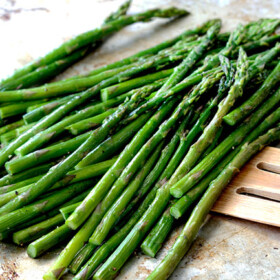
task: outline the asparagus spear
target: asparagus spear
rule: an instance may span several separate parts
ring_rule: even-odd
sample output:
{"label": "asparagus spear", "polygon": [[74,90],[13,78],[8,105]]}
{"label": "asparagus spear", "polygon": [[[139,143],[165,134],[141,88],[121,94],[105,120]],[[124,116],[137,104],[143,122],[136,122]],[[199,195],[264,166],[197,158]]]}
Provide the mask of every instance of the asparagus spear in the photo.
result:
{"label": "asparagus spear", "polygon": [[120,17],[126,15],[129,8],[131,4],[132,0],[128,0],[124,2],[118,9],[118,10],[110,14],[104,21],[105,24],[118,19]]}
{"label": "asparagus spear", "polygon": [[22,230],[13,233],[13,241],[15,244],[23,246],[23,245],[35,240],[46,234],[54,229],[58,226],[62,225],[64,223],[64,219],[62,215],[61,214],[57,214],[57,215],[44,221],[32,226]]}
{"label": "asparagus spear", "polygon": [[209,20],[204,23],[200,26],[197,27],[193,29],[187,30],[182,33],[178,36],[172,39],[170,39],[150,48],[147,49],[139,52],[131,56],[104,66],[95,69],[86,75],[86,76],[95,75],[110,69],[112,69],[125,65],[130,64],[138,60],[149,56],[149,55],[153,55],[164,49],[170,47],[181,40],[185,39],[188,40],[188,37],[191,37],[205,34],[210,27],[217,22],[215,21],[217,20]]}
{"label": "asparagus spear", "polygon": [[[9,173],[14,174],[20,172],[29,168],[56,158],[58,158],[74,151],[90,136],[91,132],[86,133],[81,135],[67,141],[56,144],[48,147],[44,149],[38,150],[25,156],[13,159],[5,164],[5,167]],[[81,168],[107,159],[111,156],[117,153],[133,136],[144,124],[148,120],[149,116],[148,114],[140,117],[136,120],[113,135],[108,138],[97,147],[90,152],[88,156],[90,162],[78,167]]]}
{"label": "asparagus spear", "polygon": [[[225,168],[216,179],[212,181],[206,192],[200,201],[194,209],[187,223],[170,251],[158,267],[151,273],[147,279],[151,280],[154,279],[167,279],[171,274],[179,263],[190,247],[207,215],[213,205],[219,196],[223,189],[230,181],[233,177],[241,168],[254,154],[273,141],[280,139],[280,131],[279,127],[271,130],[250,144],[246,143],[243,145],[241,150]],[[97,277],[94,279],[102,279]]]}
{"label": "asparagus spear", "polygon": [[147,85],[148,84],[167,77],[172,74],[174,68],[170,68],[172,69],[163,70],[150,74],[139,77],[108,87],[101,90],[101,100],[106,101],[113,98],[134,88]]}
{"label": "asparagus spear", "polygon": [[0,115],[1,119],[5,119],[11,117],[19,115],[21,115],[26,112],[27,108],[32,105],[37,103],[36,101],[32,101],[30,102],[26,102],[14,103],[4,106],[0,107]]}
{"label": "asparagus spear", "polygon": [[226,123],[230,125],[235,125],[246,117],[264,101],[270,93],[272,88],[276,85],[280,78],[280,61],[264,82],[259,89],[240,106],[228,114],[223,118]]}
{"label": "asparagus spear", "polygon": [[2,89],[8,83],[16,78],[20,77],[33,71],[39,67],[49,64],[63,58],[67,55],[70,54],[78,49],[91,44],[112,33],[117,31],[126,26],[139,21],[147,21],[154,17],[159,17],[166,18],[182,16],[188,14],[188,12],[174,8],[170,8],[164,10],[156,9],[147,11],[143,13],[136,14],[131,16],[121,16],[116,20],[105,24],[100,27],[90,31],[86,32],[75,37],[66,42],[43,57],[40,58],[22,68],[18,70],[11,76],[5,80],[1,82]]}
{"label": "asparagus spear", "polygon": [[65,225],[58,227],[52,231],[33,242],[28,246],[27,251],[28,256],[32,258],[36,258],[38,257],[56,245],[63,241],[67,240],[74,232]]}
{"label": "asparagus spear", "polygon": [[210,169],[212,165],[218,161],[233,147],[239,144],[245,137],[247,132],[254,128],[261,120],[273,107],[279,103],[280,99],[280,89],[272,96],[254,113],[251,116],[244,124],[239,127],[232,133],[206,157],[197,165],[185,176],[173,186],[170,190],[171,193],[174,197],[179,198],[187,191],[194,186],[194,184],[200,180]]}
{"label": "asparagus spear", "polygon": [[70,131],[72,135],[78,135],[86,131],[91,130],[97,127],[102,123],[104,119],[116,111],[116,108],[112,108],[101,114],[91,117],[90,117],[78,122],[76,122],[66,127],[66,129]]}

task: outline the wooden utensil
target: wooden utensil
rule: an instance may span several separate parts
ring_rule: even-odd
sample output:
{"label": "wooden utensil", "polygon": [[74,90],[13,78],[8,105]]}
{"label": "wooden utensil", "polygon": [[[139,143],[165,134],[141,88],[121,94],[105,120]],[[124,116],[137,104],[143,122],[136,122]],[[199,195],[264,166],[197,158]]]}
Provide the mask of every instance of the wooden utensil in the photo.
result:
{"label": "wooden utensil", "polygon": [[223,192],[219,199],[213,207],[212,211],[240,218],[280,227],[280,148],[266,147],[249,162],[243,167],[241,171],[232,181]]}

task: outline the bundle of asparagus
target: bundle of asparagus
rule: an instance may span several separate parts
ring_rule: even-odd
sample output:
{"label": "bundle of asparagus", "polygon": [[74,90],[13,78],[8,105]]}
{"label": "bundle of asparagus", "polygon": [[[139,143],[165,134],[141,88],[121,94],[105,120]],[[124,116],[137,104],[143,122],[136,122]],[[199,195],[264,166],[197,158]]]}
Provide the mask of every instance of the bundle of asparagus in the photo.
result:
{"label": "bundle of asparagus", "polygon": [[66,80],[40,85],[79,59],[106,36],[133,22],[148,20],[153,17],[174,17],[188,14],[180,9],[153,10],[131,16],[126,15],[130,0],[107,18],[101,28],[80,35],[64,44],[44,57],[22,68],[1,83],[0,112],[2,118],[0,162],[2,169],[0,183],[0,240],[11,240],[20,246],[28,244],[27,252],[30,257],[36,258],[62,242],[69,241],[43,279],[59,279],[67,270],[75,275],[74,279],[113,279],[136,248],[140,247],[145,254],[154,258],[173,228],[176,220],[186,225],[163,261],[147,279],[165,279],[169,277],[189,248],[216,199],[238,170],[257,152],[267,145],[280,139],[280,61],[280,36],[274,32],[280,24],[280,20],[264,19],[239,26],[230,33],[220,33],[221,20],[211,20],[174,38],[121,60],[94,70],[86,75],[73,77]]}

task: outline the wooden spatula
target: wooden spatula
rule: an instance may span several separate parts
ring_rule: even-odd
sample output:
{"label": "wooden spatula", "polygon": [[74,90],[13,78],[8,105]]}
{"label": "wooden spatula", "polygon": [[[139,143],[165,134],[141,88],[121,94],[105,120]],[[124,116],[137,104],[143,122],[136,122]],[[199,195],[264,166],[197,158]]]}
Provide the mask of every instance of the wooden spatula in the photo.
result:
{"label": "wooden spatula", "polygon": [[223,192],[219,199],[213,207],[212,211],[245,219],[271,225],[280,227],[280,148],[266,147],[249,162],[243,167],[241,171],[232,181]]}

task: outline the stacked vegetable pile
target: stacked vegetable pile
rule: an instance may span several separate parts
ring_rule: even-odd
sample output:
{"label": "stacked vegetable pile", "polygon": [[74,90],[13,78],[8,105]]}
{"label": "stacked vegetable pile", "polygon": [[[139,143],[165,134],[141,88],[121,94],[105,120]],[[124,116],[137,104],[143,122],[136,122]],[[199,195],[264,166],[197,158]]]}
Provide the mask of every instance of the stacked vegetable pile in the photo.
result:
{"label": "stacked vegetable pile", "polygon": [[180,9],[153,10],[131,16],[126,15],[130,2],[126,2],[116,13],[110,16],[100,28],[83,34],[67,42],[44,57],[22,68],[1,83],[1,141],[0,162],[3,167],[0,192],[0,235],[2,240],[9,239],[19,245],[29,244],[27,250],[29,256],[35,258],[61,243],[68,243],[43,279],[59,279],[67,270],[76,275],[75,279],[113,279],[136,248],[140,246],[144,254],[154,257],[173,228],[175,220],[181,218],[186,224],[169,253],[147,279],[166,279],[173,271],[188,250],[207,214],[223,189],[242,166],[258,151],[272,142],[280,139],[280,61],[280,36],[274,32],[280,24],[280,20],[264,19],[239,26],[230,33],[220,33],[221,20],[211,20],[174,38],[124,59],[94,70],[86,75],[38,86],[59,73],[89,52],[106,36],[131,23],[148,20],[154,17],[174,17],[188,14]]}

